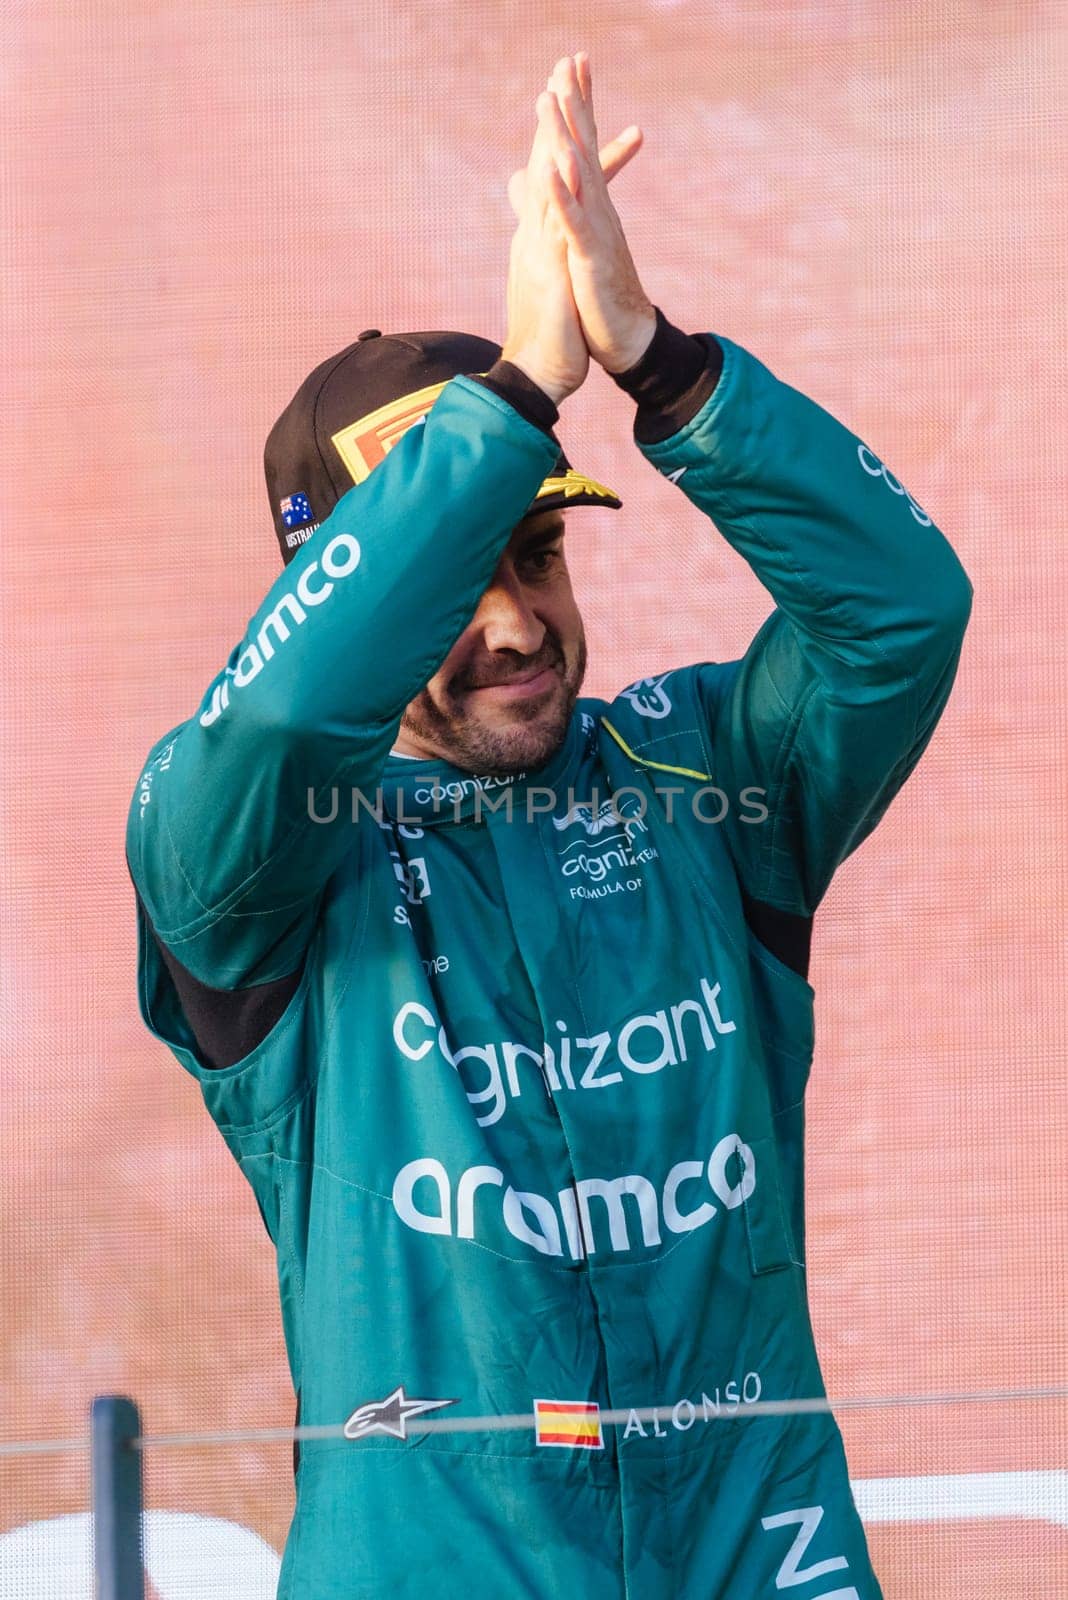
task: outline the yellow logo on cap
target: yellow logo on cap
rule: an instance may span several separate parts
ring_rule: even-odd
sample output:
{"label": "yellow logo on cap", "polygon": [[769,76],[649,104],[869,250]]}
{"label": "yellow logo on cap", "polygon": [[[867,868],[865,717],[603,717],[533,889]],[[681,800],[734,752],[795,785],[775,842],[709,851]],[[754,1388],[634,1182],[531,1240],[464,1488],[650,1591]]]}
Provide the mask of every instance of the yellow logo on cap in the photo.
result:
{"label": "yellow logo on cap", "polygon": [[538,491],[537,499],[561,491],[567,499],[584,491],[599,498],[617,498],[610,489],[585,475],[570,468],[564,476],[553,476],[545,479]]}

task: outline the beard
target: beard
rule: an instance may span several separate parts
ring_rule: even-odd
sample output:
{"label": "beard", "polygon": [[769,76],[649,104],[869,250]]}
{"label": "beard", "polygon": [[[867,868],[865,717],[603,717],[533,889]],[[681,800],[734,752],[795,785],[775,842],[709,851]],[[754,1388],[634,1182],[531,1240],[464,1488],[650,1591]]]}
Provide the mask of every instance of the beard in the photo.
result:
{"label": "beard", "polygon": [[[569,665],[559,636],[548,632],[540,650],[530,657],[511,651],[497,652],[497,671],[463,669],[432,693],[428,686],[409,704],[401,720],[401,728],[457,768],[487,776],[512,776],[544,766],[562,745],[586,671],[587,653],[584,635],[578,637],[573,660]],[[547,668],[553,669],[553,687],[524,700],[483,711],[471,703],[471,691],[480,687],[502,684]]]}

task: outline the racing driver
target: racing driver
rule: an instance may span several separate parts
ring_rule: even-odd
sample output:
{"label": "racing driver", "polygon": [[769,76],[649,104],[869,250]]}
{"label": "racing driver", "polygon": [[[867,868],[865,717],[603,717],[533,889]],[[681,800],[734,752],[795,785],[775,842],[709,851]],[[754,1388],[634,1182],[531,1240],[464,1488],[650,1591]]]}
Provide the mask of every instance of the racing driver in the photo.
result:
{"label": "racing driver", "polygon": [[[208,1109],[253,1189],[277,1255],[283,1327],[304,1437],[279,1593],[291,1600],[470,1600],[774,1600],[875,1600],[879,1596],[833,1418],[759,1406],[824,1395],[805,1297],[801,1108],[814,1044],[808,953],[812,918],[837,866],[871,832],[927,747],[952,685],[971,604],[971,585],[945,538],[872,449],[727,337],[678,329],[643,293],[607,184],[639,146],[638,129],[598,149],[586,55],[559,60],[541,96],[530,160],[508,189],[519,219],[510,257],[505,347],[461,333],[364,334],[308,377],[269,435],[265,468],[285,566],[194,713],[153,747],[132,804],[127,849],[138,898],[140,1003],[146,1023],[198,1081]],[[564,555],[565,514],[618,499],[568,463],[552,430],[594,360],[636,401],[636,447],[748,562],[776,604],[741,660],[677,666],[631,685],[610,703],[580,696],[586,647]]]}

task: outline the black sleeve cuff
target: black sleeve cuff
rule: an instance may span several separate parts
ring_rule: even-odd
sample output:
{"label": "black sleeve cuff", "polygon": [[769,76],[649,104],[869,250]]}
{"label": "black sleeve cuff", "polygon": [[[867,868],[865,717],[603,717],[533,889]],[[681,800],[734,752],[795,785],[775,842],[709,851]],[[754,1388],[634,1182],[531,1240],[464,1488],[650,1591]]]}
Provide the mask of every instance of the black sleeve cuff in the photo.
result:
{"label": "black sleeve cuff", "polygon": [[667,320],[656,306],[656,327],[651,343],[639,361],[624,372],[611,375],[614,382],[638,403],[634,427],[635,438],[641,443],[656,443],[671,436],[695,416],[714,392],[723,364],[722,348],[710,334],[688,335]]}
{"label": "black sleeve cuff", "polygon": [[499,359],[486,374],[468,374],[473,381],[482,385],[506,401],[526,420],[547,434],[551,433],[559,418],[559,409],[547,393],[518,367],[505,359]]}
{"label": "black sleeve cuff", "polygon": [[809,972],[813,923],[813,917],[788,912],[752,898],[740,884],[744,918],[757,940],[783,963],[807,981]]}
{"label": "black sleeve cuff", "polygon": [[213,988],[203,983],[184,967],[158,937],[138,894],[138,902],[147,927],[173,985],[205,1066],[212,1069],[226,1069],[241,1060],[266,1039],[280,1019],[300,983],[303,964],[291,975],[242,989],[230,991]]}

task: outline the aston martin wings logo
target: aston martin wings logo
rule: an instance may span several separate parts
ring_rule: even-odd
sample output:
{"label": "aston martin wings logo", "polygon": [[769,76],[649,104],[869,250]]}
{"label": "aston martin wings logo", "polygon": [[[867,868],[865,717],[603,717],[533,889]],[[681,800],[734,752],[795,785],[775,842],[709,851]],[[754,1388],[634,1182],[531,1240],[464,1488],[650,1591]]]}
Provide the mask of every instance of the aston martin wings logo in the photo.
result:
{"label": "aston martin wings logo", "polygon": [[564,816],[550,818],[555,829],[562,831],[579,821],[588,835],[594,836],[610,828],[621,826],[625,818],[617,807],[614,798],[610,798],[600,804],[595,816],[592,804],[579,802],[572,805]]}
{"label": "aston martin wings logo", "polygon": [[365,1403],[351,1414],[343,1428],[344,1437],[356,1440],[379,1432],[406,1441],[408,1424],[413,1418],[422,1414],[459,1403],[457,1399],[417,1399],[406,1396],[403,1384],[399,1386],[383,1401]]}
{"label": "aston martin wings logo", "polygon": [[536,498],[540,498],[555,493],[563,493],[565,500],[580,493],[585,492],[599,498],[617,498],[612,490],[571,467],[563,476],[555,475],[546,478],[539,489]]}

